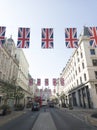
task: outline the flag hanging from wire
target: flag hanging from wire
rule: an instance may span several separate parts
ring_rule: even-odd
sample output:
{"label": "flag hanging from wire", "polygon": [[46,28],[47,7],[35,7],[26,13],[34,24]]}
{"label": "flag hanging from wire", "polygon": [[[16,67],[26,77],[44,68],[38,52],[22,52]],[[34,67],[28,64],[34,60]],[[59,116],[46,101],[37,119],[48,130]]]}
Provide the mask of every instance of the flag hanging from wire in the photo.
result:
{"label": "flag hanging from wire", "polygon": [[41,79],[38,78],[37,81],[37,85],[40,86],[41,84]]}
{"label": "flag hanging from wire", "polygon": [[33,84],[33,78],[30,78],[29,81],[29,86],[32,86]]}
{"label": "flag hanging from wire", "polygon": [[3,43],[4,45],[5,39],[5,37],[6,27],[2,26],[0,28],[0,45],[1,47]]}
{"label": "flag hanging from wire", "polygon": [[30,38],[30,28],[20,28],[22,27],[18,28],[18,36],[17,47],[20,48],[29,48]]}
{"label": "flag hanging from wire", "polygon": [[47,48],[45,49],[52,48],[54,47],[53,40],[53,28],[43,28],[42,31],[42,35],[41,33],[42,37],[42,41],[41,46],[43,49]]}
{"label": "flag hanging from wire", "polygon": [[47,79],[45,79],[45,86],[48,86],[49,84],[49,80]]}
{"label": "flag hanging from wire", "polygon": [[97,47],[97,27],[88,27],[89,34],[90,42],[89,40],[90,46],[95,47]]}
{"label": "flag hanging from wire", "polygon": [[78,46],[77,32],[77,29],[75,28],[66,28],[65,31],[65,39],[66,47],[69,48],[77,48]]}
{"label": "flag hanging from wire", "polygon": [[64,86],[64,78],[60,78],[60,82],[61,86]]}
{"label": "flag hanging from wire", "polygon": [[53,78],[53,86],[56,86],[57,84],[56,78]]}

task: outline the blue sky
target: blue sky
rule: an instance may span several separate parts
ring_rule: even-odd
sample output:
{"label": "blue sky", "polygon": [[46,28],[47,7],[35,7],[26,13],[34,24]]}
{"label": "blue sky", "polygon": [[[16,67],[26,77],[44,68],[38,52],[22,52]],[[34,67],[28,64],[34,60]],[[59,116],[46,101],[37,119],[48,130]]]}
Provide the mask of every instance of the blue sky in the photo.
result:
{"label": "blue sky", "polygon": [[[66,48],[65,43],[64,29],[68,27],[76,27],[78,36],[82,32],[83,26],[97,26],[97,18],[95,14],[96,14],[97,10],[97,0],[46,0],[0,0],[0,26],[6,26],[6,37],[10,38],[10,34],[11,35],[17,45],[17,41],[18,27],[29,27],[31,31],[30,36],[30,48],[28,49],[23,49],[24,52],[26,57],[29,64],[29,71],[33,78],[38,79],[36,78],[41,78],[42,82],[42,87],[44,84],[44,80],[45,78],[49,78],[50,83],[49,87],[52,87],[52,78],[58,78],[62,70],[65,66],[68,60],[72,54],[74,50],[75,49],[70,49]],[[41,28],[54,28],[54,49],[41,49]]]}

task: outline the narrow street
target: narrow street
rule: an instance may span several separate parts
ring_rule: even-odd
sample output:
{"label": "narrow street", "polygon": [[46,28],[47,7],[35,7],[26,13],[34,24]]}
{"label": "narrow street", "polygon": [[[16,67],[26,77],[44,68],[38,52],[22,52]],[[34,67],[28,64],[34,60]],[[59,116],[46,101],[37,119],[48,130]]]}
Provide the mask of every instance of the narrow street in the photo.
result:
{"label": "narrow street", "polygon": [[[64,113],[61,109],[57,108],[48,108],[47,106],[46,110],[43,108],[40,109],[40,111],[36,111],[32,112],[30,109],[25,113],[18,117],[14,119],[9,121],[9,122],[5,124],[0,127],[0,130],[42,130],[40,129],[44,130],[49,129],[47,130],[52,130],[50,125],[49,124],[53,125],[54,127],[54,129],[59,130],[97,130],[97,127],[92,126],[83,119],[76,115],[74,111],[74,115],[72,110],[72,114],[69,113],[69,111],[64,111]],[[39,119],[40,114],[41,116]],[[51,118],[48,117],[50,116]]]}

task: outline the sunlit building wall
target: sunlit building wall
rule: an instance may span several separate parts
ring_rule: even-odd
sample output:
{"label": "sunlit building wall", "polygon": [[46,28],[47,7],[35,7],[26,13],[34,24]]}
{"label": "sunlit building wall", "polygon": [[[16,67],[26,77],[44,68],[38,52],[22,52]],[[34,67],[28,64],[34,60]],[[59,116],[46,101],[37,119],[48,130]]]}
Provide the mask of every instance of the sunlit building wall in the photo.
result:
{"label": "sunlit building wall", "polygon": [[[19,65],[18,67],[18,62],[15,56],[15,45],[13,40],[12,39],[12,38],[7,39],[7,37],[3,46],[2,44],[2,47],[0,47],[0,85],[2,85],[2,81],[5,82],[11,83],[12,84],[16,84],[17,77],[18,73],[18,69]],[[3,95],[4,94],[0,93],[0,102],[2,102],[2,99]]]}
{"label": "sunlit building wall", "polygon": [[16,58],[18,59],[19,63],[19,69],[18,73],[17,82],[18,86],[21,86],[26,92],[28,90],[28,86],[29,82],[28,77],[29,70],[27,69],[29,69],[29,65],[27,60],[22,49],[21,48],[17,48],[15,52],[16,54]]}
{"label": "sunlit building wall", "polygon": [[94,48],[90,46],[89,41],[89,37],[83,33],[79,38],[79,45],[78,49],[75,49],[73,54],[66,65],[62,72],[62,74],[64,78],[65,84],[64,89],[64,93],[67,95],[68,99],[68,103],[72,104],[73,106],[77,106],[85,108],[97,108],[97,48]]}

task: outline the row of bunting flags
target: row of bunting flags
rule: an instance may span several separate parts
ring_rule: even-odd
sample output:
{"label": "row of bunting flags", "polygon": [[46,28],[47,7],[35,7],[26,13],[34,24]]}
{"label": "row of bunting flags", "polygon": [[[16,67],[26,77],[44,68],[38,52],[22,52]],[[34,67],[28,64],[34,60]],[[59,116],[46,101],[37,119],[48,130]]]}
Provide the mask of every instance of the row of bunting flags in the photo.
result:
{"label": "row of bunting flags", "polygon": [[[57,84],[61,84],[59,85],[64,86],[65,85],[64,82],[64,78],[60,78],[59,80],[55,78],[53,78],[52,81],[53,86],[57,86]],[[34,84],[33,79],[34,78],[30,78],[29,81],[29,86],[32,86]],[[49,86],[49,79],[46,78],[44,81],[45,86]],[[41,86],[41,79],[38,78],[37,81],[36,85],[37,83],[37,86]]]}
{"label": "row of bunting flags", "polygon": [[[54,33],[53,28],[42,28],[41,31],[41,47],[45,49],[46,47],[46,49],[50,48],[54,48]],[[19,27],[18,30],[17,46],[19,48],[29,48],[30,44],[30,28],[25,28]],[[69,48],[77,48],[78,46],[77,30],[76,28],[65,28],[65,39],[66,47]],[[84,29],[87,29],[89,38],[90,38],[90,45],[94,47],[97,47],[97,27],[84,27]],[[6,27],[2,26],[0,28],[0,44],[4,43],[5,37]]]}

